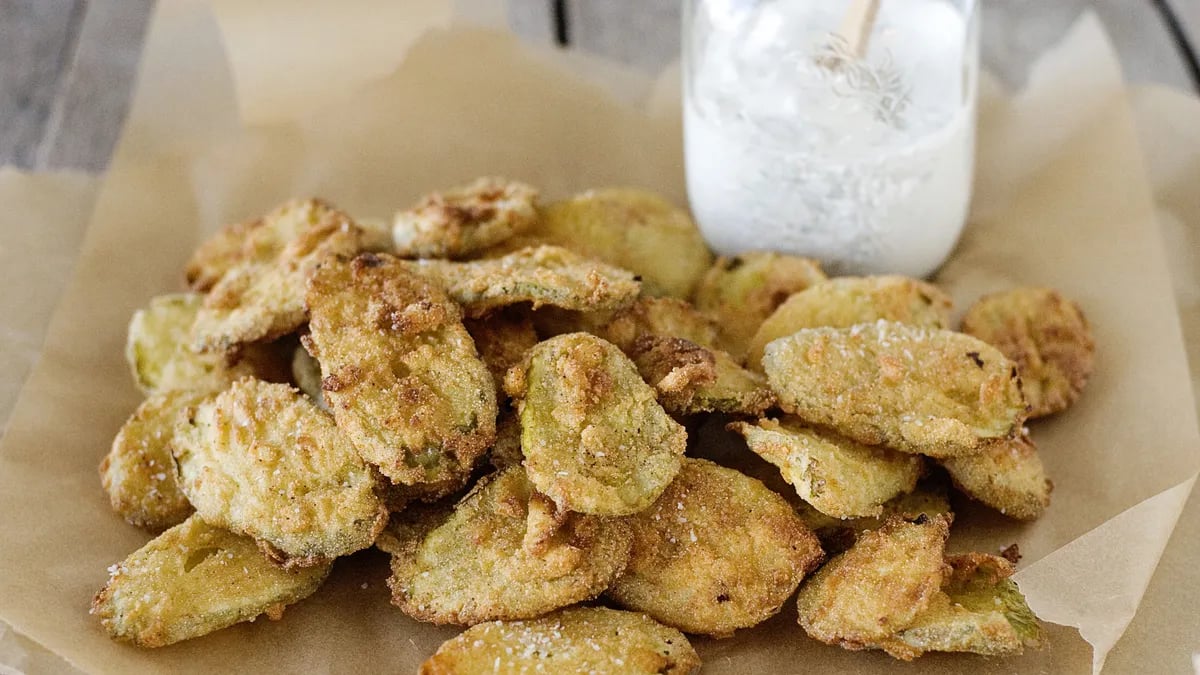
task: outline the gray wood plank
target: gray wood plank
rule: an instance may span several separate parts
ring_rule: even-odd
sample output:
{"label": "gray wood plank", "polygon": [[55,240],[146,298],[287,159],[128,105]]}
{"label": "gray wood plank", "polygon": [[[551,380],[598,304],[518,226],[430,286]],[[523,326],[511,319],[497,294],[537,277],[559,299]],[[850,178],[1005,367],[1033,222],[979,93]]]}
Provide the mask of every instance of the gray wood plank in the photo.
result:
{"label": "gray wood plank", "polygon": [[108,0],[88,3],[71,65],[49,119],[39,146],[36,163],[39,168],[67,168],[101,172],[107,165],[123,124],[135,82],[146,26],[154,7],[154,0]]}
{"label": "gray wood plank", "polygon": [[37,144],[42,136],[72,52],[83,11],[83,0],[0,0],[0,164],[9,163],[24,168],[34,168]]}

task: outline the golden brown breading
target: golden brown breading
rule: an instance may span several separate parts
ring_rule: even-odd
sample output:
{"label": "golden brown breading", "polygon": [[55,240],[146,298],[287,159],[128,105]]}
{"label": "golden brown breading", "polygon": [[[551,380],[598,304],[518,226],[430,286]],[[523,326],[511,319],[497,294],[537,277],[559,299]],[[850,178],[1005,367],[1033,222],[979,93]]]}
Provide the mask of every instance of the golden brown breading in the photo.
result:
{"label": "golden brown breading", "polygon": [[122,427],[114,440],[110,451],[100,465],[101,481],[110,498],[113,509],[130,523],[154,531],[160,531],[183,522],[194,510],[180,489],[171,452],[172,439],[179,426],[180,411],[198,403],[211,395],[203,392],[168,391],[152,395],[142,403]]}
{"label": "golden brown breading", "polygon": [[809,636],[822,642],[850,649],[881,648],[894,657],[907,660],[919,655],[919,651],[898,640],[894,634],[912,624],[938,595],[948,571],[942,557],[951,519],[947,517],[922,518],[911,523],[894,517],[877,530],[864,533],[853,547],[829,561],[801,587],[797,598],[799,622]]}
{"label": "golden brown breading", "polygon": [[829,427],[859,442],[942,458],[976,452],[985,440],[1012,437],[1020,428],[1027,411],[1015,365],[994,348],[977,339],[950,331],[921,328],[884,320],[840,329],[826,328],[806,329],[768,344],[762,364],[783,409],[810,423]]}
{"label": "golden brown breading", "polygon": [[355,220],[362,232],[361,250],[365,252],[388,253],[394,253],[392,228],[389,223],[377,218],[359,218]]}
{"label": "golden brown breading", "polygon": [[630,272],[598,261],[585,258],[566,249],[554,246],[541,246],[534,248],[526,248],[499,258],[459,263],[442,260],[424,260],[409,262],[409,269],[437,283],[460,305],[468,317],[483,316],[496,308],[519,303],[532,303],[533,308],[549,305],[575,310],[611,310],[626,306],[638,296],[641,286]]}
{"label": "golden brown breading", "polygon": [[92,611],[112,638],[145,647],[159,647],[199,636],[264,615],[273,620],[281,619],[285,607],[314,593],[332,569],[330,563],[295,571],[286,571],[273,564],[258,549],[253,539],[209,525],[195,515],[157,537],[120,563],[111,567],[109,581],[93,600]]}
{"label": "golden brown breading", "polygon": [[[191,329],[204,297],[193,292],[158,296],[152,299],[147,307],[135,312],[129,325],[125,354],[137,385],[144,393],[177,390],[218,391],[242,376],[254,374],[256,358],[244,359],[234,355],[193,352],[190,343]],[[262,351],[260,345],[251,345],[247,351]],[[230,356],[234,356],[235,363],[230,363]]]}
{"label": "golden brown breading", "polygon": [[207,523],[256,538],[269,556],[288,567],[309,566],[368,547],[386,523],[387,512],[376,492],[376,476],[335,426],[332,418],[291,387],[246,378],[209,400],[185,410],[172,446],[183,492]]}
{"label": "golden brown breading", "polygon": [[404,263],[386,254],[362,254],[351,261],[336,259],[323,262],[310,279],[307,300],[311,317],[306,345],[321,364],[324,394],[339,428],[363,456],[394,482],[412,484],[443,481],[469,473],[475,462],[494,441],[497,410],[495,384],[461,321],[460,309],[434,284],[410,272]]}
{"label": "golden brown breading", "polygon": [[1093,369],[1095,346],[1090,327],[1079,306],[1052,289],[1024,287],[1005,292],[985,296],[969,308],[962,321],[962,331],[993,345],[1017,364],[1026,397],[1031,407],[1030,417],[1040,417],[1064,410],[1077,400]]}
{"label": "golden brown breading", "polygon": [[775,404],[775,397],[762,375],[747,370],[738,365],[728,353],[714,349],[707,349],[685,339],[645,334],[635,340],[628,352],[643,378],[656,389],[660,404],[669,412],[679,415],[687,415],[705,412],[721,412],[733,414],[758,415]]}
{"label": "golden brown breading", "polygon": [[608,595],[625,608],[643,611],[659,621],[689,633],[728,636],[738,629],[753,626],[777,613],[802,580],[824,557],[816,536],[797,517],[788,503],[755,479],[705,460],[687,458],[675,480],[650,508],[630,518],[634,534],[633,551],[628,568],[609,588]]}
{"label": "golden brown breading", "polygon": [[533,618],[562,607],[591,598],[603,591],[628,562],[631,538],[628,523],[569,512],[547,524],[546,498],[536,493],[521,467],[512,467],[483,479],[452,510],[431,507],[411,509],[399,515],[377,544],[392,556],[390,586],[395,604],[412,617],[432,623],[470,625],[485,621]]}
{"label": "golden brown breading", "polygon": [[529,229],[537,219],[536,202],[538,192],[529,185],[496,177],[482,177],[464,186],[428,194],[410,209],[396,213],[393,220],[393,243],[396,254],[402,257],[431,258],[461,258],[501,243],[513,236]]}
{"label": "golden brown breading", "polygon": [[510,370],[505,383],[506,391],[518,401],[525,465],[535,486],[563,509],[598,515],[625,515],[645,509],[659,496],[678,472],[687,439],[686,431],[658,405],[653,389],[643,381],[634,364],[614,345],[587,333],[571,333],[542,342],[527,353],[524,362]]}
{"label": "golden brown breading", "polygon": [[392,483],[384,477],[380,477],[380,490],[384,502],[389,512],[396,513],[403,511],[411,505],[419,503],[431,504],[451,499],[455,502],[461,497],[472,477],[471,473],[464,473],[438,482],[409,485]]}
{"label": "golden brown breading", "polygon": [[579,253],[632,271],[641,277],[647,294],[657,296],[689,297],[712,260],[712,255],[698,229],[687,213],[653,192],[631,188],[609,188],[588,191],[545,207],[532,233],[548,243],[569,248]]}
{"label": "golden brown breading", "polygon": [[748,367],[759,369],[764,349],[769,342],[792,334],[802,329],[822,327],[845,328],[864,323],[873,323],[880,319],[929,328],[948,328],[951,299],[933,284],[902,276],[874,276],[870,277],[844,277],[828,280],[790,297],[762,322],[750,341],[747,362]]}
{"label": "golden brown breading", "polygon": [[932,517],[952,514],[948,494],[948,486],[939,477],[925,477],[913,491],[898,496],[882,504],[882,512],[879,516],[844,519],[835,518],[822,513],[801,500],[791,502],[806,525],[818,535],[828,554],[839,553],[849,548],[863,531],[878,529],[893,516],[910,521],[915,520],[921,516]]}
{"label": "golden brown breading", "polygon": [[249,342],[270,340],[296,330],[305,320],[305,283],[308,276],[323,259],[338,255],[351,256],[361,248],[362,230],[345,214],[319,201],[309,200],[284,204],[263,219],[273,235],[269,240],[257,243],[251,259],[240,263],[226,271],[206,296],[192,330],[194,347],[201,351],[228,351]]}
{"label": "golden brown breading", "polygon": [[320,408],[328,413],[329,409],[322,390],[322,378],[320,364],[308,352],[303,346],[297,346],[293,351],[291,366],[292,382]]}
{"label": "golden brown breading", "polygon": [[519,414],[514,410],[506,410],[501,413],[497,425],[497,435],[496,440],[489,453],[489,462],[497,469],[504,469],[510,466],[522,465],[524,458],[521,446],[521,428]]}
{"label": "golden brown breading", "polygon": [[788,297],[823,281],[826,277],[817,261],[813,259],[765,251],[753,251],[730,257],[720,256],[704,276],[694,295],[696,307],[712,316],[719,322],[721,333],[721,347],[740,360],[744,358],[757,329]]}
{"label": "golden brown breading", "polygon": [[544,339],[571,332],[588,332],[608,340],[629,354],[636,339],[644,335],[682,338],[704,347],[715,348],[718,337],[717,326],[713,320],[697,311],[690,303],[676,298],[641,296],[632,304],[622,310],[583,312],[546,307],[534,313],[534,321],[538,334]]}
{"label": "golden brown breading", "polygon": [[597,675],[687,675],[699,669],[700,658],[682,633],[660,624],[643,614],[598,607],[568,608],[542,618],[526,621],[498,621],[476,625],[440,646],[437,652],[420,667],[419,675],[467,675],[475,673],[490,673],[494,675],[522,675],[535,672],[558,673],[585,673]]}
{"label": "golden brown breading", "polygon": [[1014,572],[1012,564],[1003,558],[979,552],[946,557],[951,570],[945,581],[942,590],[912,624],[897,633],[897,640],[921,653],[934,651],[949,652],[965,652],[994,656],[1020,654],[1025,647],[1040,647],[1044,642],[1043,631],[1037,618],[1029,608],[1016,584],[1008,579]]}
{"label": "golden brown breading", "polygon": [[520,362],[526,352],[538,342],[538,336],[528,309],[524,307],[515,305],[500,309],[481,318],[464,320],[464,325],[474,341],[480,357],[492,375],[498,391],[502,392],[503,380],[508,369]]}
{"label": "golden brown breading", "polygon": [[1042,461],[1035,445],[1027,433],[1022,433],[1017,438],[988,441],[977,453],[941,460],[955,484],[962,492],[1010,517],[1021,520],[1033,520],[1041,516],[1050,503],[1050,495],[1053,485],[1046,477]]}
{"label": "golden brown breading", "polygon": [[761,419],[755,424],[736,422],[728,426],[743,436],[751,450],[779,468],[784,479],[793,486],[800,497],[819,511],[835,518],[878,516],[883,512],[882,503],[914,489],[924,469],[922,458],[878,447],[866,446],[827,430],[809,427],[798,419],[785,417],[782,422],[772,419]]}

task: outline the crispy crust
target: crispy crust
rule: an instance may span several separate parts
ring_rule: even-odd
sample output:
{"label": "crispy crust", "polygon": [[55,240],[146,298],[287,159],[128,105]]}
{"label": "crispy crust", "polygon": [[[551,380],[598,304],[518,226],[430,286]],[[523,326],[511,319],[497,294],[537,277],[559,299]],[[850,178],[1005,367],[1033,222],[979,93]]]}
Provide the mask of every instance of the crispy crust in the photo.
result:
{"label": "crispy crust", "polygon": [[988,440],[1013,437],[1020,429],[1027,411],[1015,365],[990,345],[966,335],[881,320],[844,329],[822,328],[806,329],[767,344],[763,364],[771,386],[779,396],[781,407],[811,424],[827,426],[865,445],[884,445],[902,451],[941,458],[974,453]]}
{"label": "crispy crust", "polygon": [[1042,461],[1035,445],[1027,433],[1022,433],[1017,438],[996,440],[984,444],[978,453],[941,460],[958,489],[975,499],[1013,518],[1020,520],[1034,520],[1041,516],[1049,505],[1053,484],[1046,477]]}
{"label": "crispy crust", "polygon": [[324,394],[340,430],[352,441],[358,452],[394,482],[412,484],[438,482],[466,474],[494,440],[497,411],[495,384],[461,321],[459,309],[437,286],[410,272],[404,263],[385,254],[362,254],[351,261],[336,259],[324,262],[310,279],[307,298],[311,316],[310,334],[304,343],[321,363]]}
{"label": "crispy crust", "polygon": [[707,349],[685,339],[648,334],[643,334],[635,340],[628,352],[643,378],[656,389],[660,404],[669,412],[679,415],[688,415],[705,412],[718,412],[747,415],[758,415],[774,405],[776,399],[762,375],[747,370],[738,365],[728,353],[714,349]]}
{"label": "crispy crust", "polygon": [[585,258],[567,249],[554,246],[539,246],[522,249],[498,258],[458,263],[442,260],[421,260],[408,263],[410,270],[437,283],[461,306],[468,317],[480,317],[497,308],[520,303],[531,303],[534,309],[547,305],[573,310],[589,311],[618,309],[628,305],[638,296],[641,286],[632,273],[596,260]]}
{"label": "crispy crust", "polygon": [[705,274],[694,295],[695,307],[715,318],[721,327],[721,347],[740,360],[746,356],[751,340],[759,326],[790,296],[826,280],[818,262],[813,259],[764,251],[753,251],[730,257],[720,256]]}
{"label": "crispy crust", "polygon": [[92,611],[112,638],[144,647],[160,647],[199,636],[266,614],[273,621],[281,618],[284,607],[313,594],[331,570],[331,563],[294,571],[284,571],[262,556],[253,540],[209,525],[195,515],[170,529],[110,569],[111,577],[92,602]]}
{"label": "crispy crust", "polygon": [[461,675],[467,673],[493,673],[497,675],[517,675],[530,672],[588,673],[598,675],[687,675],[700,668],[700,659],[684,635],[642,614],[599,607],[582,607],[562,610],[554,614],[530,621],[503,621],[478,624],[445,643],[420,668],[419,675]]}
{"label": "crispy crust", "polygon": [[805,426],[802,422],[793,418],[785,418],[782,422],[771,419],[761,419],[755,424],[740,422],[730,423],[729,428],[743,435],[751,450],[777,467],[802,499],[822,513],[837,518],[881,516],[885,502],[914,489],[923,472],[923,462],[920,457],[897,452],[880,447],[865,446],[829,431]]}
{"label": "crispy crust", "polygon": [[1095,344],[1088,322],[1077,304],[1065,298],[1053,289],[1023,287],[1004,292],[985,296],[969,308],[962,321],[962,330],[994,346],[1017,364],[1031,409],[1030,417],[1041,417],[1064,410],[1076,401],[1086,384],[1093,369]]}
{"label": "crispy crust", "polygon": [[171,452],[171,443],[180,424],[179,416],[181,411],[200,402],[210,395],[199,392],[169,391],[153,395],[141,404],[119,431],[108,454],[100,465],[101,481],[114,510],[132,524],[153,531],[161,531],[185,521],[194,510],[180,488]]}
{"label": "crispy crust", "polygon": [[643,611],[659,621],[689,633],[728,636],[738,629],[753,626],[777,613],[802,580],[824,557],[816,536],[799,519],[786,501],[752,478],[702,459],[688,459],[673,483],[650,508],[630,518],[634,534],[633,552],[628,569],[611,586],[607,594],[623,607]]}
{"label": "crispy crust", "polygon": [[396,213],[393,220],[392,236],[396,255],[403,257],[430,258],[462,258],[499,244],[529,229],[537,220],[536,203],[538,191],[526,184],[497,177],[481,177],[467,185],[428,194],[410,209]]}
{"label": "crispy crust", "polygon": [[609,188],[588,191],[545,207],[532,233],[548,243],[566,247],[584,255],[633,271],[643,280],[647,295],[689,298],[712,259],[712,255],[698,229],[687,213],[653,192],[632,188]]}
{"label": "crispy crust", "polygon": [[273,235],[264,241],[247,240],[246,245],[259,244],[252,257],[228,269],[207,295],[193,327],[193,347],[199,351],[230,351],[245,343],[270,340],[296,330],[305,320],[305,283],[308,276],[322,260],[335,255],[351,256],[361,248],[362,231],[347,215],[317,200],[286,203],[263,218],[261,227],[268,228]]}
{"label": "crispy crust", "polygon": [[625,521],[564,513],[558,518],[545,518],[548,500],[536,493],[521,467],[513,467],[484,478],[453,508],[410,509],[401,515],[380,539],[379,547],[392,555],[392,575],[389,581],[394,603],[413,618],[440,624],[472,625],[484,621],[526,619],[599,595],[628,563],[631,535]]}
{"label": "crispy crust", "polygon": [[945,542],[949,533],[950,517],[935,517],[909,522],[893,517],[878,530],[864,533],[853,547],[832,559],[802,586],[797,599],[800,624],[809,636],[822,642],[850,649],[882,648],[894,657],[907,660],[919,655],[919,651],[895,639],[896,632],[912,624],[918,615],[927,609],[939,593],[943,580],[949,571],[943,560]]}
{"label": "crispy crust", "polygon": [[764,349],[769,342],[792,334],[802,329],[819,327],[844,328],[863,323],[872,323],[880,319],[929,328],[949,328],[950,297],[935,286],[926,282],[901,276],[875,276],[871,277],[840,277],[820,283],[790,297],[761,322],[749,343],[747,359],[748,368],[760,369]]}
{"label": "crispy crust", "polygon": [[268,555],[287,568],[311,566],[370,546],[387,521],[387,512],[376,492],[376,476],[335,426],[332,418],[291,387],[246,378],[215,397],[184,410],[172,448],[179,471],[181,489],[207,523],[256,538]]}
{"label": "crispy crust", "polygon": [[477,319],[465,319],[464,324],[474,341],[480,357],[486,365],[496,384],[498,392],[502,393],[504,376],[510,368],[520,362],[526,352],[539,341],[529,310],[519,305],[504,308]]}
{"label": "crispy crust", "polygon": [[522,364],[510,370],[504,386],[517,402],[522,428],[521,443],[531,481],[562,508],[583,513],[614,516],[635,513],[649,506],[676,476],[686,445],[687,432],[662,409],[655,399],[655,393],[641,378],[632,362],[616,346],[588,333],[571,333],[544,341],[528,352]]}

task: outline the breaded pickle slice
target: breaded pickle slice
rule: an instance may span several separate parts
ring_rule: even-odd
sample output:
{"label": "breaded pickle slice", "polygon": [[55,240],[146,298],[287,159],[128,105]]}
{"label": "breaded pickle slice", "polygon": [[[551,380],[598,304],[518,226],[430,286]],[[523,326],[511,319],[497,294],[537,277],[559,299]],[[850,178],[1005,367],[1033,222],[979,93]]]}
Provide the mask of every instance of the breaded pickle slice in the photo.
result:
{"label": "breaded pickle slice", "polygon": [[758,415],[775,404],[775,396],[762,375],[747,370],[738,365],[729,354],[717,349],[707,349],[685,339],[646,334],[636,339],[628,352],[644,379],[656,389],[660,403],[669,413],[687,415],[705,412],[720,412],[732,414]]}
{"label": "breaded pickle slice", "polygon": [[619,519],[606,519],[559,511],[546,497],[536,492],[521,467],[512,467],[482,479],[454,508],[414,508],[400,514],[379,540],[378,547],[391,554],[393,603],[414,618],[440,624],[471,625],[485,621],[533,618],[562,607],[598,596],[628,563],[631,537],[628,524]]}
{"label": "breaded pickle slice", "polygon": [[115,511],[132,524],[154,531],[160,531],[183,522],[194,510],[180,488],[170,448],[177,429],[181,428],[183,411],[211,395],[202,392],[168,391],[152,395],[142,403],[121,428],[100,467],[101,481]]}
{"label": "breaded pickle slice", "polygon": [[982,553],[947,556],[946,561],[951,570],[938,596],[910,625],[897,634],[897,639],[919,653],[932,652],[967,652],[992,656],[1019,654],[1027,647],[1040,647],[1044,642],[1044,633],[1039,621],[1030,609],[1016,584],[1008,578],[1014,573],[1013,565],[1003,558]]}
{"label": "breaded pickle slice", "polygon": [[554,673],[587,673],[597,675],[688,675],[700,668],[700,659],[684,635],[674,629],[660,624],[643,614],[599,607],[580,607],[565,609],[541,618],[525,621],[495,621],[476,625],[444,643],[420,668],[419,675],[464,675],[478,673],[501,675],[520,675],[537,672]]}
{"label": "breaded pickle slice", "polygon": [[876,446],[866,446],[829,431],[806,426],[794,417],[781,420],[761,419],[755,424],[740,422],[731,423],[730,427],[744,437],[750,449],[777,467],[786,481],[793,486],[800,497],[819,511],[835,518],[879,516],[883,511],[882,504],[914,489],[923,472],[923,460],[918,456],[901,453]]}
{"label": "breaded pickle slice", "polygon": [[196,637],[264,615],[275,621],[281,618],[285,606],[303,599],[314,593],[330,572],[331,562],[295,571],[285,571],[266,558],[252,539],[211,525],[194,515],[182,523],[171,528],[110,569],[110,579],[93,600],[92,610],[112,638],[145,647],[159,647]]}
{"label": "breaded pickle slice", "polygon": [[947,571],[943,558],[945,543],[949,533],[950,517],[920,517],[912,523],[894,517],[877,530],[865,532],[853,547],[833,558],[803,584],[797,598],[799,622],[809,636],[822,642],[851,649],[881,648],[897,658],[912,658],[913,650],[895,637],[896,633],[913,624],[938,596]]}
{"label": "breaded pickle slice", "polygon": [[393,220],[393,242],[396,254],[402,257],[433,258],[461,258],[501,243],[513,236],[529,229],[537,219],[536,203],[537,191],[529,185],[496,177],[482,177],[466,185],[426,195],[410,209],[396,213]]}
{"label": "breaded pickle slice", "polygon": [[254,373],[254,359],[241,359],[231,365],[226,355],[218,353],[197,353],[192,350],[190,342],[191,330],[203,301],[203,296],[195,293],[181,293],[158,296],[150,300],[147,307],[135,312],[129,325],[125,353],[136,384],[143,392],[149,394],[159,391],[184,390],[218,391],[240,377]]}
{"label": "breaded pickle slice", "polygon": [[745,357],[752,338],[759,327],[788,297],[826,280],[818,262],[813,259],[767,251],[752,251],[735,256],[719,257],[705,274],[694,295],[696,308],[714,317],[719,323],[721,331],[721,346],[739,359]]}
{"label": "breaded pickle slice", "polygon": [[687,213],[653,192],[632,188],[610,188],[588,191],[550,205],[542,210],[540,219],[532,233],[548,243],[563,246],[580,253],[632,271],[640,276],[648,295],[688,298],[712,261],[712,255],[698,229]]}
{"label": "breaded pickle slice", "polygon": [[753,626],[776,614],[802,580],[824,558],[818,539],[802,522],[785,500],[755,479],[705,460],[687,458],[675,480],[650,508],[630,518],[635,537],[629,567],[612,585],[607,594],[623,607],[645,612],[659,621],[689,633],[728,636],[736,630]]}
{"label": "breaded pickle slice", "polygon": [[618,309],[631,303],[638,295],[641,285],[630,272],[599,261],[583,257],[567,249],[554,246],[537,246],[523,249],[498,258],[468,262],[453,262],[442,260],[421,260],[408,263],[410,269],[440,285],[463,309],[468,317],[480,317],[496,308],[519,303],[531,303],[535,309],[544,305],[585,311]]}
{"label": "breaded pickle slice", "polygon": [[322,377],[320,365],[308,352],[303,346],[299,346],[294,349],[291,364],[292,379],[298,388],[316,404],[320,409],[328,411],[328,407],[322,389]]}
{"label": "breaded pickle slice", "polygon": [[768,344],[762,361],[770,384],[778,395],[781,407],[809,423],[828,427],[858,442],[941,458],[973,453],[987,440],[1014,437],[1025,418],[1026,407],[1015,365],[990,345],[964,334],[883,321],[840,329],[826,328],[806,329]]}
{"label": "breaded pickle slice", "polygon": [[289,568],[314,565],[370,546],[386,523],[387,513],[376,491],[376,476],[334,424],[333,419],[292,387],[246,378],[235,383],[231,388],[187,411],[173,446],[183,492],[207,523],[256,538],[266,554]]}
{"label": "breaded pickle slice", "polygon": [[522,430],[521,444],[530,478],[539,491],[549,496],[562,509],[584,513],[614,516],[635,513],[649,506],[676,476],[687,441],[687,432],[666,413],[656,400],[654,390],[642,380],[634,364],[613,344],[586,333],[570,333],[540,343],[528,352],[523,363],[509,371],[505,384],[507,392],[517,400]]}
{"label": "breaded pickle slice", "polygon": [[942,480],[927,477],[917,484],[913,491],[900,495],[884,503],[878,516],[841,519],[821,513],[806,502],[800,501],[791,501],[800,517],[819,537],[828,554],[839,553],[851,547],[861,532],[878,529],[892,517],[898,517],[909,521],[918,519],[923,515],[928,518],[952,514],[948,494],[948,487]]}
{"label": "breaded pickle slice", "polygon": [[706,348],[716,348],[718,337],[717,325],[712,319],[698,311],[688,301],[667,297],[641,296],[628,307],[615,311],[581,312],[548,307],[534,313],[535,326],[539,334],[545,338],[572,332],[589,332],[610,341],[627,354],[631,353],[635,341],[642,336],[649,335],[684,339]]}
{"label": "breaded pickle slice", "polygon": [[466,473],[494,440],[497,411],[495,384],[461,321],[460,309],[433,283],[409,271],[403,262],[385,254],[362,254],[352,260],[329,260],[320,266],[309,281],[310,334],[304,343],[321,364],[324,394],[339,428],[363,457],[394,482],[413,484],[443,481]]}
{"label": "breaded pickle slice", "polygon": [[1039,417],[1062,411],[1077,400],[1093,370],[1095,345],[1089,324],[1078,305],[1052,289],[1023,287],[983,297],[968,309],[963,318],[962,330],[994,346],[1016,363],[1031,407],[1030,417]]}
{"label": "breaded pickle slice", "polygon": [[764,347],[773,340],[790,335],[802,329],[819,327],[846,328],[858,324],[887,320],[921,327],[945,329],[949,327],[950,298],[933,284],[902,276],[838,277],[815,285],[790,297],[763,321],[749,342],[748,367],[760,368]]}
{"label": "breaded pickle slice", "polygon": [[498,391],[502,391],[504,377],[509,368],[519,363],[526,352],[538,342],[538,336],[528,309],[520,306],[510,306],[493,312],[481,318],[464,320],[464,325],[474,341],[480,357],[486,365],[496,384]]}
{"label": "breaded pickle slice", "polygon": [[361,248],[362,231],[347,215],[318,200],[288,202],[264,217],[262,227],[268,228],[273,235],[263,241],[248,241],[247,245],[257,245],[249,259],[228,269],[207,294],[192,330],[195,349],[202,351],[228,351],[249,342],[270,340],[296,330],[305,320],[305,280],[321,261],[332,256],[351,256]]}
{"label": "breaded pickle slice", "polygon": [[1016,438],[996,440],[984,444],[978,453],[940,460],[957,487],[969,496],[1013,518],[1020,520],[1034,520],[1041,516],[1049,505],[1052,483],[1047,479],[1042,461],[1035,445],[1026,432]]}

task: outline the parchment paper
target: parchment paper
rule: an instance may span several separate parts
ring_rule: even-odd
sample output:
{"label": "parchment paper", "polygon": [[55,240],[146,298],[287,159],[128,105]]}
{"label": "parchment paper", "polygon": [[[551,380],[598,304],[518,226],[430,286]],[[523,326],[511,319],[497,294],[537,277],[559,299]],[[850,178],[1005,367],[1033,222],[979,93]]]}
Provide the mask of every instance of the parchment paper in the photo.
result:
{"label": "parchment paper", "polygon": [[[217,23],[203,3],[163,3],[151,30],[141,86],[71,282],[49,329],[42,356],[14,411],[0,458],[0,618],[83,669],[103,672],[234,670],[345,672],[382,669],[409,672],[453,631],[414,623],[387,604],[383,558],[369,551],[339,563],[329,583],[314,597],[288,610],[284,620],[242,626],[151,653],[111,643],[85,611],[91,595],[105,581],[105,569],[148,539],[110,514],[95,471],[115,430],[139,400],[120,355],[128,314],[153,295],[178,287],[179,267],[199,238],[222,222],[254,216],[290,195],[320,193],[358,215],[386,214],[428,190],[487,173],[505,173],[541,185],[549,196],[612,183],[644,184],[684,204],[677,103],[655,94],[655,116],[647,115],[502,35],[469,30],[436,30],[418,38],[396,72],[348,92],[338,90],[264,113],[256,125],[242,125],[234,95],[250,96],[226,68]],[[979,169],[971,227],[942,278],[962,304],[979,293],[1018,283],[1051,283],[1081,301],[1096,329],[1100,353],[1095,378],[1078,407],[1033,429],[1057,487],[1049,514],[1033,526],[1017,526],[970,506],[963,508],[952,547],[994,550],[1017,540],[1027,556],[1019,578],[1036,609],[1049,619],[1080,627],[1096,654],[1071,629],[1053,627],[1051,648],[1006,661],[940,654],[902,665],[875,653],[850,653],[816,644],[801,634],[790,605],[779,617],[727,641],[695,640],[709,672],[876,671],[1084,672],[1102,659],[1134,614],[1197,470],[1200,444],[1170,277],[1119,72],[1098,23],[1090,17],[1074,28],[1060,49],[1046,57],[1025,94],[1009,101],[992,93],[982,107]],[[354,34],[330,14],[326,49],[352,48]],[[250,53],[236,45],[238,11],[224,7],[221,19],[232,54]],[[288,14],[272,25],[286,32]]]}

